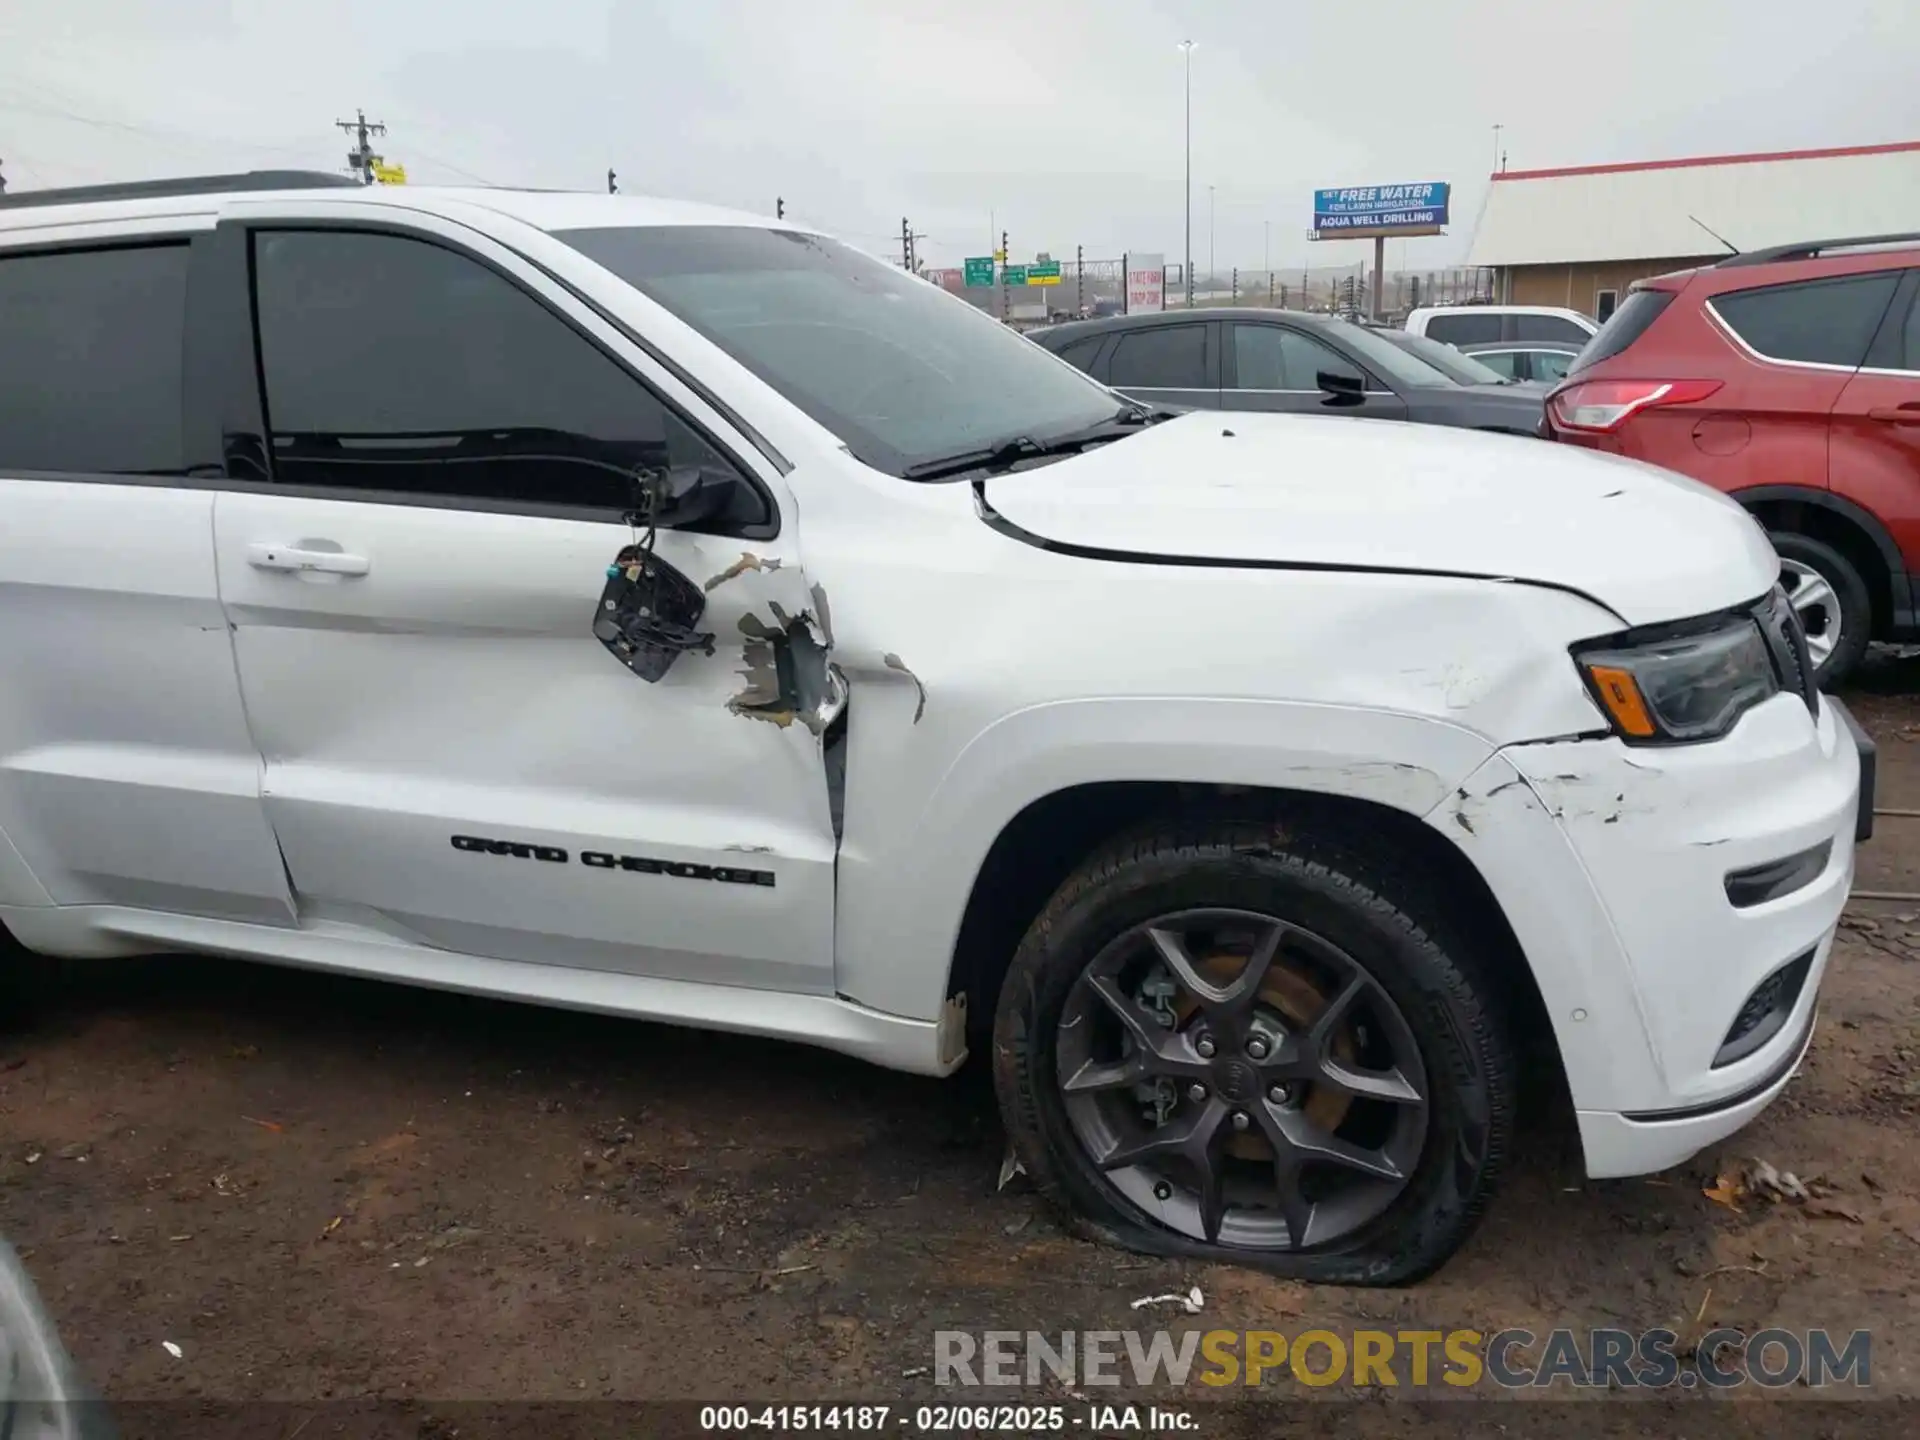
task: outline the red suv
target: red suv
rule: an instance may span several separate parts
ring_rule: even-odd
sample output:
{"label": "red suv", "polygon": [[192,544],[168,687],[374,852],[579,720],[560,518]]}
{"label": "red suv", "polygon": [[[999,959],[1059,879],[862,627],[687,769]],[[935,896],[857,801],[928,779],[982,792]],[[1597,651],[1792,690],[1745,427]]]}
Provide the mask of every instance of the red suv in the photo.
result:
{"label": "red suv", "polygon": [[1715,265],[1640,281],[1576,360],[1546,406],[1552,438],[1658,464],[1705,482],[1739,499],[1765,525],[1782,560],[1783,580],[1802,616],[1822,684],[1832,686],[1856,664],[1869,641],[1920,638],[1920,234],[1787,246],[1731,256]]}

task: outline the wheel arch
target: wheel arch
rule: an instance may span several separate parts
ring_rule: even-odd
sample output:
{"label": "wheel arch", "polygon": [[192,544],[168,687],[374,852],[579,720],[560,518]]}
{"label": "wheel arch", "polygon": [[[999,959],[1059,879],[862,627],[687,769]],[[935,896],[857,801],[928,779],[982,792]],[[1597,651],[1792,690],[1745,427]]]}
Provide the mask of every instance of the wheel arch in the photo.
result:
{"label": "wheel arch", "polygon": [[1435,827],[1409,811],[1373,799],[1300,789],[1140,782],[1097,782],[1066,787],[1032,800],[999,832],[974,877],[952,956],[947,993],[965,993],[975,1035],[990,1031],[999,991],[1021,937],[1058,888],[1095,850],[1122,833],[1170,821],[1224,825],[1252,820],[1285,832],[1292,829],[1340,841],[1414,892],[1406,897],[1445,945],[1471,947],[1500,985],[1511,1010],[1516,1044],[1525,1036],[1538,1047],[1530,1058],[1550,1066],[1563,1086],[1566,1072],[1536,977],[1510,922],[1472,859]]}
{"label": "wheel arch", "polygon": [[1731,494],[1770,531],[1787,529],[1831,545],[1856,566],[1867,586],[1872,610],[1872,634],[1874,639],[1887,639],[1914,626],[1913,601],[1904,559],[1890,533],[1872,513],[1856,503],[1827,491],[1788,485],[1750,487]]}

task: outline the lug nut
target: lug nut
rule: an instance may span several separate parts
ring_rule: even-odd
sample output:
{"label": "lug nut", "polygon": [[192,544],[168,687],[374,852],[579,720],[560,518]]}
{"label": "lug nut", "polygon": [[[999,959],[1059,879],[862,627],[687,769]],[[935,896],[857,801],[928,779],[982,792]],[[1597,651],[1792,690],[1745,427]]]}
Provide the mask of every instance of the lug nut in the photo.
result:
{"label": "lug nut", "polygon": [[1204,1084],[1197,1082],[1189,1086],[1188,1093],[1189,1099],[1195,1102],[1200,1102],[1206,1100],[1209,1092]]}
{"label": "lug nut", "polygon": [[1157,1200],[1165,1201],[1172,1196],[1172,1186],[1164,1180],[1155,1183],[1154,1193]]}
{"label": "lug nut", "polygon": [[1203,1037],[1196,1042],[1196,1051],[1202,1058],[1212,1058],[1216,1052],[1216,1047],[1214,1042],[1211,1038]]}
{"label": "lug nut", "polygon": [[1277,1084],[1270,1087],[1267,1093],[1269,1101],[1276,1105],[1285,1105],[1291,1101],[1292,1093],[1287,1085]]}
{"label": "lug nut", "polygon": [[1243,1112],[1235,1112],[1232,1117],[1232,1124],[1234,1129],[1244,1131],[1249,1127],[1250,1121],[1248,1116]]}
{"label": "lug nut", "polygon": [[1256,1060],[1265,1059],[1269,1053],[1269,1043],[1264,1036],[1256,1035],[1250,1038],[1247,1043],[1247,1051],[1250,1057]]}

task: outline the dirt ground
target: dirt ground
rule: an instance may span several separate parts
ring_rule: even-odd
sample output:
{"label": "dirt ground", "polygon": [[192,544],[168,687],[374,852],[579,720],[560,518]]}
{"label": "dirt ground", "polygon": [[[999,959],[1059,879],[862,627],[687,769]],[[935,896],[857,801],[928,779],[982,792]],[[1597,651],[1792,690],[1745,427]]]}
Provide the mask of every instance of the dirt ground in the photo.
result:
{"label": "dirt ground", "polygon": [[[1146,1324],[1133,1298],[1201,1286],[1206,1328],[1529,1327],[1872,1329],[1873,1394],[1920,1397],[1920,1148],[1913,1135],[1920,1098],[1920,906],[1858,902],[1842,934],[1810,1063],[1782,1101],[1743,1135],[1658,1180],[1588,1184],[1567,1141],[1545,1126],[1528,1135],[1495,1209],[1464,1253],[1426,1285],[1404,1292],[1312,1290],[1247,1273],[1146,1261],[1069,1238],[1018,1184],[996,1190],[1002,1142],[985,1080],[919,1081],[809,1050],[203,959],[164,957],[73,971],[29,1029],[0,1038],[0,1231],[20,1248],[83,1371],[116,1401],[292,1402],[263,1433],[329,1434],[327,1399],[401,1401],[413,1434],[480,1433],[432,1412],[435,1401],[848,1400],[911,1405],[944,1398],[927,1374],[935,1328],[1129,1329]],[[1880,804],[1920,808],[1920,656],[1885,655],[1848,698],[1880,743]],[[1758,1158],[1822,1184],[1815,1203],[1717,1205],[1702,1187]],[[1861,859],[1861,889],[1920,890],[1920,820],[1885,819]],[[1555,1405],[1554,1434],[1642,1433],[1644,1407]],[[1867,1402],[1842,1421],[1779,1433],[1862,1433]],[[1393,1406],[1373,1404],[1368,1433],[1403,1433]],[[1755,1423],[1792,1405],[1739,1406]]]}

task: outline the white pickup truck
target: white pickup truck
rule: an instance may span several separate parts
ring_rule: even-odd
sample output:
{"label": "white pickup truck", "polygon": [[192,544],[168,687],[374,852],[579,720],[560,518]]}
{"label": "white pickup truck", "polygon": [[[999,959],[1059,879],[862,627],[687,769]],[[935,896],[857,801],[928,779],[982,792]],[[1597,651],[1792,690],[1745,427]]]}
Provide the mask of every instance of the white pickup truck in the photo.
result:
{"label": "white pickup truck", "polygon": [[1741,1126],[1782,1090],[1803,1053],[1869,802],[1871,750],[1840,705],[1819,695],[1765,535],[1732,501],[1655,469],[1533,440],[1313,416],[1161,414],[1129,402],[937,288],[802,227],[694,206],[602,195],[355,187],[321,176],[273,174],[6,196],[0,214],[0,917],[16,944],[57,957],[193,950],[825,1045],[899,1070],[942,1075],[984,1044],[1023,1169],[1089,1232],[1158,1254],[1234,1259],[1311,1280],[1400,1284],[1440,1265],[1490,1202],[1528,1053],[1569,1093],[1591,1175],[1665,1168]]}

